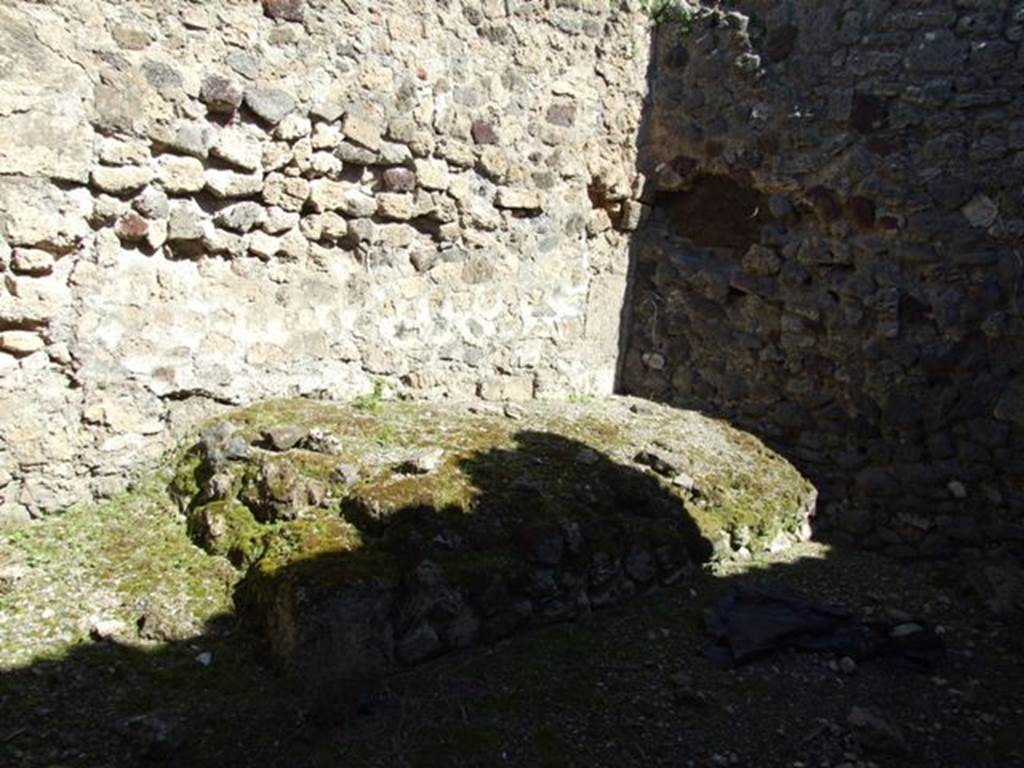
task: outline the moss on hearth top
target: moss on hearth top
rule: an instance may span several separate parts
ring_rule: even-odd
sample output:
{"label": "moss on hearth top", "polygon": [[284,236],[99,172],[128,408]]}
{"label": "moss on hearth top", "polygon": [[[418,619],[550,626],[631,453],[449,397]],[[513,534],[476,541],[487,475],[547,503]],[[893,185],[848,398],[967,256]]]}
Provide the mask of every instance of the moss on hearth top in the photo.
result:
{"label": "moss on hearth top", "polygon": [[[636,541],[646,546],[678,545],[706,556],[712,543],[742,528],[753,552],[765,548],[781,533],[798,532],[813,504],[814,488],[787,462],[750,435],[696,413],[618,397],[584,402],[534,403],[509,407],[480,403],[387,402],[336,404],[305,400],[273,400],[230,413],[208,426],[228,425],[241,442],[250,446],[248,458],[213,463],[199,460],[196,448],[181,458],[174,489],[190,495],[188,513],[194,539],[212,553],[225,554],[257,580],[302,573],[321,587],[378,577],[391,580],[424,557],[440,560],[447,571],[464,577],[478,570],[473,563],[515,563],[521,532],[569,522],[582,527],[586,552],[621,550]],[[284,427],[308,436],[286,450],[272,450],[266,432]]]}

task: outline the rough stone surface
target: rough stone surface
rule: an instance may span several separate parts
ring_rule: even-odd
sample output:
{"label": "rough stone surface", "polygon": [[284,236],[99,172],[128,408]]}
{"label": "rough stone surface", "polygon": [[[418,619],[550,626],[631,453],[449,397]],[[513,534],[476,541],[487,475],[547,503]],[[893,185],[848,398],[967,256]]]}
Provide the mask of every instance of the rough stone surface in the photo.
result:
{"label": "rough stone surface", "polygon": [[304,18],[306,0],[262,0],[262,4],[265,12],[268,17],[285,21],[296,22],[301,22]]}
{"label": "rough stone surface", "polygon": [[535,190],[524,190],[504,188],[498,190],[495,200],[495,207],[520,210],[539,210],[542,206],[540,193]]}
{"label": "rough stone surface", "polygon": [[346,115],[341,125],[341,130],[345,137],[370,150],[378,150],[381,146],[381,128],[371,121],[351,113]]}
{"label": "rough stone surface", "polygon": [[45,342],[38,334],[27,331],[12,330],[0,332],[0,350],[16,356],[21,356],[31,354],[44,348]]}
{"label": "rough stone surface", "polygon": [[[678,582],[712,554],[711,538],[742,541],[742,551],[722,553],[723,562],[768,551],[782,540],[792,545],[814,508],[815,491],[792,467],[749,435],[696,413],[650,405],[641,414],[630,399],[610,397],[579,404],[536,402],[519,407],[515,421],[499,409],[484,410],[479,403],[360,402],[336,406],[310,401],[275,401],[224,414],[181,459],[170,490],[186,513],[193,541],[212,555],[225,556],[241,573],[236,595],[239,613],[264,632],[271,648],[289,665],[326,662],[307,654],[329,641],[333,663],[358,662],[375,653],[385,667],[416,664],[445,652],[505,636],[517,630],[587,616],[590,612]],[[685,458],[702,495],[672,485],[633,460],[641,446],[652,441]],[[544,503],[558,488],[559,504]]]}
{"label": "rough stone surface", "polygon": [[[800,466],[823,492],[824,522],[864,544],[894,554],[937,554],[957,546],[964,517],[991,524],[1018,520],[1024,504],[1020,481],[1024,468],[1024,405],[1020,380],[1022,337],[1020,236],[1024,229],[1022,138],[1016,126],[1024,113],[1024,75],[1003,42],[1010,21],[1002,12],[982,13],[985,3],[927,0],[907,9],[875,1],[852,6],[833,0],[812,4],[755,0],[727,10],[708,7],[682,38],[665,26],[655,39],[652,91],[638,158],[644,193],[634,197],[612,169],[590,188],[616,228],[638,229],[631,239],[635,276],[621,383],[631,393],[714,413],[756,432]],[[564,124],[568,116],[555,109],[546,118]],[[622,198],[637,197],[649,214]]]}
{"label": "rough stone surface", "polygon": [[171,194],[183,194],[200,192],[205,186],[204,169],[202,162],[196,158],[172,155],[164,155],[157,159],[157,177],[164,191]]}
{"label": "rough stone surface", "polygon": [[257,117],[271,125],[275,125],[283,120],[285,116],[289,114],[295,106],[294,98],[287,92],[279,88],[267,87],[249,88],[245,93],[244,102]]}
{"label": "rough stone surface", "polygon": [[207,106],[211,112],[232,113],[241,106],[244,95],[244,90],[236,81],[221,75],[213,74],[206,77],[203,81],[200,93],[200,98]]}
{"label": "rough stone surface", "polygon": [[178,202],[170,208],[168,237],[172,240],[198,240],[203,238],[205,217],[199,206],[189,200],[185,202]]}
{"label": "rough stone surface", "polygon": [[261,173],[241,173],[236,171],[212,168],[205,171],[206,188],[217,198],[225,199],[256,196],[263,190],[263,178]]}
{"label": "rough stone surface", "polygon": [[235,129],[227,129],[218,133],[213,140],[210,149],[211,154],[230,165],[249,172],[260,170],[263,164],[264,147],[261,143],[258,136],[251,133]]}
{"label": "rough stone surface", "polygon": [[392,192],[413,192],[416,188],[416,176],[414,172],[406,168],[389,168],[382,173],[382,181],[385,189]]}
{"label": "rough stone surface", "polygon": [[11,270],[17,274],[40,276],[50,274],[54,267],[54,258],[50,253],[37,249],[15,249],[11,261]]}
{"label": "rough stone surface", "polygon": [[415,171],[418,183],[425,189],[432,190],[443,190],[447,188],[449,177],[449,170],[446,162],[442,159],[417,159],[415,163]]}
{"label": "rough stone surface", "polygon": [[[86,74],[71,61],[60,56],[60,45],[47,44],[33,30],[42,23],[12,4],[5,4],[0,10],[0,55],[4,59],[3,81],[0,85],[0,174],[47,177],[78,183],[87,181],[92,161],[94,129],[89,117],[92,99],[92,87]],[[72,47],[73,31],[59,26],[55,33]]]}
{"label": "rough stone surface", "polygon": [[855,740],[867,750],[871,752],[891,753],[900,754],[906,751],[907,747],[905,738],[900,728],[888,722],[874,709],[856,706],[851,709],[847,721],[853,732]]}
{"label": "rough stone surface", "polygon": [[138,191],[147,185],[153,178],[153,172],[149,168],[136,166],[126,166],[124,167],[98,167],[93,170],[90,177],[93,185],[99,191],[117,195]]}
{"label": "rough stone surface", "polygon": [[262,206],[256,203],[247,201],[234,204],[220,210],[214,217],[214,221],[217,225],[235,232],[244,233],[249,231],[265,222],[267,218],[267,212]]}

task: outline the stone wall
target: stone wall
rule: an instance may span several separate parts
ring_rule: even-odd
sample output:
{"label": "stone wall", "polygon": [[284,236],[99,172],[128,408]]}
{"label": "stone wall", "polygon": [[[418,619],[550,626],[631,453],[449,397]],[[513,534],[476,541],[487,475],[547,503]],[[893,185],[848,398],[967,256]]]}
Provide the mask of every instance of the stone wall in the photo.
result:
{"label": "stone wall", "polygon": [[[0,518],[17,521],[121,488],[131,470],[160,455],[181,426],[225,407],[280,395],[346,399],[383,384],[409,397],[513,400],[611,392],[617,383],[625,391],[718,414],[768,439],[816,481],[837,532],[898,554],[938,553],[991,538],[1024,540],[1024,379],[1021,372],[1024,205],[1024,3],[1007,0],[711,2],[685,9],[660,26],[649,73],[650,22],[633,0],[380,0],[238,0],[117,3],[112,0],[17,0],[0,9]],[[631,321],[620,323],[628,272]]]}
{"label": "stone wall", "polygon": [[122,486],[127,472],[163,451],[175,427],[230,404],[283,395],[345,398],[372,391],[377,379],[417,397],[474,396],[502,400],[612,391],[628,256],[627,230],[636,225],[635,144],[644,93],[649,39],[646,19],[606,0],[240,0],[119,3],[114,0],[13,0],[0,9],[0,521],[19,521]]}
{"label": "stone wall", "polygon": [[1021,312],[1024,152],[1024,4],[1015,0],[825,0],[813,3],[741,0],[662,27],[658,36],[651,102],[639,160],[649,179],[650,222],[632,242],[636,276],[622,377],[626,391],[722,415],[770,440],[820,484],[836,531],[898,555],[936,554],[986,539],[1023,540],[1024,412],[1024,317]]}

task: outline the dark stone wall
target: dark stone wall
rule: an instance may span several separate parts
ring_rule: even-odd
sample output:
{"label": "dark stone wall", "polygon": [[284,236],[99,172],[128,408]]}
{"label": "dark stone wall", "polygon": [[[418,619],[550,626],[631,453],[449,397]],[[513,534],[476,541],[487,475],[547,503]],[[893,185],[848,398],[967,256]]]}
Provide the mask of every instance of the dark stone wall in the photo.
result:
{"label": "dark stone wall", "polygon": [[665,24],[658,30],[640,162],[650,214],[633,241],[632,316],[625,333],[620,387],[627,392],[717,414],[763,436],[802,468],[823,491],[823,528],[897,555],[935,555],[992,540],[1024,540],[1024,317],[1021,312],[1024,271],[1024,3],[1001,0],[826,0],[814,3],[745,0],[708,8],[688,24]]}

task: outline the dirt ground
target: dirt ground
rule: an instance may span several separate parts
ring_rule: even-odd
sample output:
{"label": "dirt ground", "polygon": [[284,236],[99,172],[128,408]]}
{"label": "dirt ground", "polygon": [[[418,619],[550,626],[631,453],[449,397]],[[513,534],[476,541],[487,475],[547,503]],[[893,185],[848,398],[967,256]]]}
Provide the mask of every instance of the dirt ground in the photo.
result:
{"label": "dirt ground", "polygon": [[[97,506],[83,506],[19,529],[0,532],[0,768],[79,766],[388,766],[729,766],[809,768],[897,767],[1002,768],[1024,765],[1024,632],[992,617],[965,582],[959,563],[902,563],[812,540],[779,553],[704,568],[676,584],[582,619],[524,633],[494,645],[456,653],[387,677],[365,699],[361,714],[344,722],[324,717],[334,698],[352,700],[353,692],[294,677],[274,665],[264,641],[236,616],[232,594],[241,575],[224,558],[208,556],[189,540],[184,519],[166,493],[171,467],[140,480],[128,494]],[[931,670],[895,658],[854,663],[825,653],[784,651],[737,669],[719,669],[705,657],[704,613],[736,584],[782,583],[819,603],[843,606],[862,618],[921,622],[941,634],[947,653]]]}
{"label": "dirt ground", "polygon": [[[1024,766],[1024,692],[1019,638],[1006,625],[993,621],[960,585],[952,568],[904,565],[812,542],[776,556],[695,576],[692,581],[601,612],[582,622],[552,626],[494,645],[447,657],[386,679],[366,712],[347,724],[314,722],[314,706],[303,687],[272,667],[260,641],[234,619],[230,606],[231,576],[185,542],[176,513],[155,501],[148,507],[135,503],[110,507],[106,519],[74,514],[5,537],[0,630],[3,666],[0,676],[0,766],[125,766],[146,763],[187,766],[425,766],[554,765],[607,766]],[[946,659],[930,672],[878,660],[844,672],[829,655],[788,651],[735,670],[718,670],[703,657],[702,613],[731,584],[780,580],[816,600],[841,604],[870,617],[897,610],[940,627],[948,648]],[[123,593],[154,559],[153,548],[165,556],[157,581],[139,581],[144,614],[169,640],[96,640],[97,580]],[[853,706],[869,707],[903,734],[905,749],[892,753],[870,751],[855,735],[847,720]]]}

